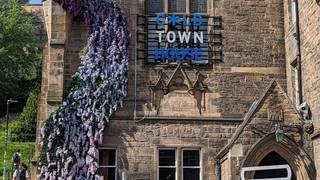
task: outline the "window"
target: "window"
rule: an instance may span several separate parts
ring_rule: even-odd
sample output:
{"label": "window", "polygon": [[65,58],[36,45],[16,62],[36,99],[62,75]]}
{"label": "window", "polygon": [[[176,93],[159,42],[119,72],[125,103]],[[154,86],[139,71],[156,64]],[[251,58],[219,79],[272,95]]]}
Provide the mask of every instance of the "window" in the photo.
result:
{"label": "window", "polygon": [[100,149],[99,152],[99,159],[100,171],[105,180],[116,180],[117,178],[117,174],[116,157],[116,150],[114,149]]}
{"label": "window", "polygon": [[186,0],[169,0],[168,2],[169,10],[168,8],[169,13],[185,13],[187,11],[186,6]]}
{"label": "window", "polygon": [[291,64],[290,69],[291,67],[291,82],[292,96],[292,100],[296,105],[297,107],[299,104],[299,94],[298,77],[297,63],[297,59],[295,59]]}
{"label": "window", "polygon": [[164,8],[164,4],[163,0],[148,0],[148,14],[151,14],[163,12]]}
{"label": "window", "polygon": [[[207,13],[207,2],[209,1],[205,0],[148,0],[148,14],[153,13],[166,12],[164,5],[165,2],[167,1],[168,3],[168,12],[171,13],[185,13],[189,12],[194,13]],[[187,6],[187,5],[189,1],[189,6]],[[190,7],[188,10],[187,7]]]}
{"label": "window", "polygon": [[159,149],[158,153],[158,180],[176,180],[176,153],[175,149]]}
{"label": "window", "polygon": [[296,0],[291,0],[291,15],[292,23],[296,23],[296,17],[297,19],[296,14]]}
{"label": "window", "polygon": [[[179,150],[173,149],[159,149],[158,152],[158,180],[174,180],[178,179],[185,180],[201,180],[201,160],[200,149],[181,149],[183,150],[177,149]],[[181,158],[181,160],[177,165],[177,157]]]}
{"label": "window", "polygon": [[191,10],[190,8],[191,13],[206,13],[207,11],[207,0],[190,0],[190,4],[191,2],[190,6]]}
{"label": "window", "polygon": [[[148,64],[164,64],[181,62],[196,65],[206,65],[211,63],[212,53],[213,49],[209,49],[209,33],[211,33],[213,17],[207,15],[207,8],[208,0],[147,0],[147,16],[142,16],[138,17],[138,26],[142,27],[138,32],[138,42],[141,46],[138,49],[137,58],[142,59]],[[201,14],[201,25],[199,26],[193,25],[194,15],[197,15]],[[179,16],[177,24],[171,24],[168,17],[173,14]],[[159,13],[165,13],[161,20],[164,22],[164,26],[159,26],[156,18]],[[197,59],[196,61],[187,54],[186,49],[190,50],[192,54],[198,53]],[[169,37],[175,40],[174,42],[169,42],[168,37]],[[201,37],[202,42],[195,38],[197,34],[199,38]],[[186,37],[186,39],[181,40],[181,37]],[[200,21],[197,18],[195,24]],[[159,32],[164,32],[160,34]]]}
{"label": "window", "polygon": [[183,162],[182,161],[183,167],[183,180],[200,180],[200,175],[201,171],[200,164],[200,151],[198,150],[189,150],[185,149],[187,150],[183,150],[182,156]]}

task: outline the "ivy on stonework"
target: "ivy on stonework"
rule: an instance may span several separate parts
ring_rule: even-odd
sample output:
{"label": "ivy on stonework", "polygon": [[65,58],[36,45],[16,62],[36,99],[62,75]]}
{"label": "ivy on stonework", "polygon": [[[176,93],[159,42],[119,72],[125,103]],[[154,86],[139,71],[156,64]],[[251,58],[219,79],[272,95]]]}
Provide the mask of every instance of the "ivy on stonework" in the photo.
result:
{"label": "ivy on stonework", "polygon": [[39,160],[40,179],[104,179],[99,175],[98,168],[99,168],[97,160],[98,147],[102,142],[103,131],[111,115],[122,105],[123,99],[126,95],[127,74],[128,66],[128,52],[129,34],[127,21],[120,8],[115,2],[106,0],[57,0],[58,3],[66,10],[73,15],[83,18],[85,22],[93,26],[86,46],[87,52],[81,57],[82,62],[74,77],[71,90],[62,104],[45,122],[41,132],[41,150]]}

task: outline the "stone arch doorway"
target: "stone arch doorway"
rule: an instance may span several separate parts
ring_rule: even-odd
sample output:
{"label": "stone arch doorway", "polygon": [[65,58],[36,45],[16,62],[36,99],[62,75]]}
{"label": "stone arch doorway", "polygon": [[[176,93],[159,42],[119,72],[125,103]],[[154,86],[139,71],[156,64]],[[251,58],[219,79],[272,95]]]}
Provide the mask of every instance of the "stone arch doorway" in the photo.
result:
{"label": "stone arch doorway", "polygon": [[[288,164],[289,164],[286,160],[277,153],[274,151],[272,151],[266,156],[262,159],[258,166],[279,165]],[[263,171],[258,171],[254,173],[254,179],[270,178],[285,177],[287,176],[287,171],[284,169],[279,169],[275,170]],[[289,165],[291,167],[292,175],[291,180],[296,180],[296,177],[294,172],[293,171],[291,166]]]}
{"label": "stone arch doorway", "polygon": [[[277,161],[287,163],[291,168],[293,173],[293,177],[297,180],[315,180],[316,176],[314,164],[308,154],[293,141],[289,137],[285,136],[281,142],[276,142],[276,138],[273,133],[267,135],[256,143],[249,151],[246,156],[244,161],[241,167],[245,167],[260,166],[260,164],[275,165],[278,164],[271,164]],[[255,172],[250,172],[245,176],[252,179],[256,176],[264,176],[260,174],[253,173]]]}

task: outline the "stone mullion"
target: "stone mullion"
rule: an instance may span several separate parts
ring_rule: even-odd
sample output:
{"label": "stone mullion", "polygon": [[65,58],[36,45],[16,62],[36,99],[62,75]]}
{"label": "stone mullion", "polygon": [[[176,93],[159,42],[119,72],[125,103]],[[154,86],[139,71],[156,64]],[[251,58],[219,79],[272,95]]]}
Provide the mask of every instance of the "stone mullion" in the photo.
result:
{"label": "stone mullion", "polygon": [[169,0],[163,0],[164,2],[164,13],[168,13],[169,11]]}
{"label": "stone mullion", "polygon": [[182,172],[183,174],[182,167],[182,148],[180,147],[179,146],[176,150],[176,156],[177,162],[176,160],[177,164],[176,166],[177,176],[177,180],[183,180],[182,177],[183,179]]}
{"label": "stone mullion", "polygon": [[191,13],[191,5],[190,2],[191,4],[190,0],[186,0],[186,12],[189,16]]}

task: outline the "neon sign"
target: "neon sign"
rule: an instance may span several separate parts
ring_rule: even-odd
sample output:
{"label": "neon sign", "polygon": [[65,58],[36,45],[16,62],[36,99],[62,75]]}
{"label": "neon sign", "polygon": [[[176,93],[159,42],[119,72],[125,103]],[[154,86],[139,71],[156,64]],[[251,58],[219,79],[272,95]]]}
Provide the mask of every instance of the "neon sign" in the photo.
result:
{"label": "neon sign", "polygon": [[[155,48],[154,53],[154,58],[155,62],[159,61],[163,63],[168,62],[180,62],[189,61],[190,63],[194,62],[198,62],[202,60],[202,49],[196,46],[196,44],[204,44],[204,35],[203,31],[194,31],[194,29],[198,29],[202,26],[203,22],[203,17],[199,14],[194,14],[191,18],[186,15],[180,15],[159,13],[156,18],[156,23],[159,28],[164,29],[165,25],[168,25],[169,28],[165,31],[166,30],[160,30],[156,31],[158,38],[158,43],[160,44],[164,41],[168,42],[169,46]],[[178,25],[182,25],[183,29],[179,30],[174,27]]]}

